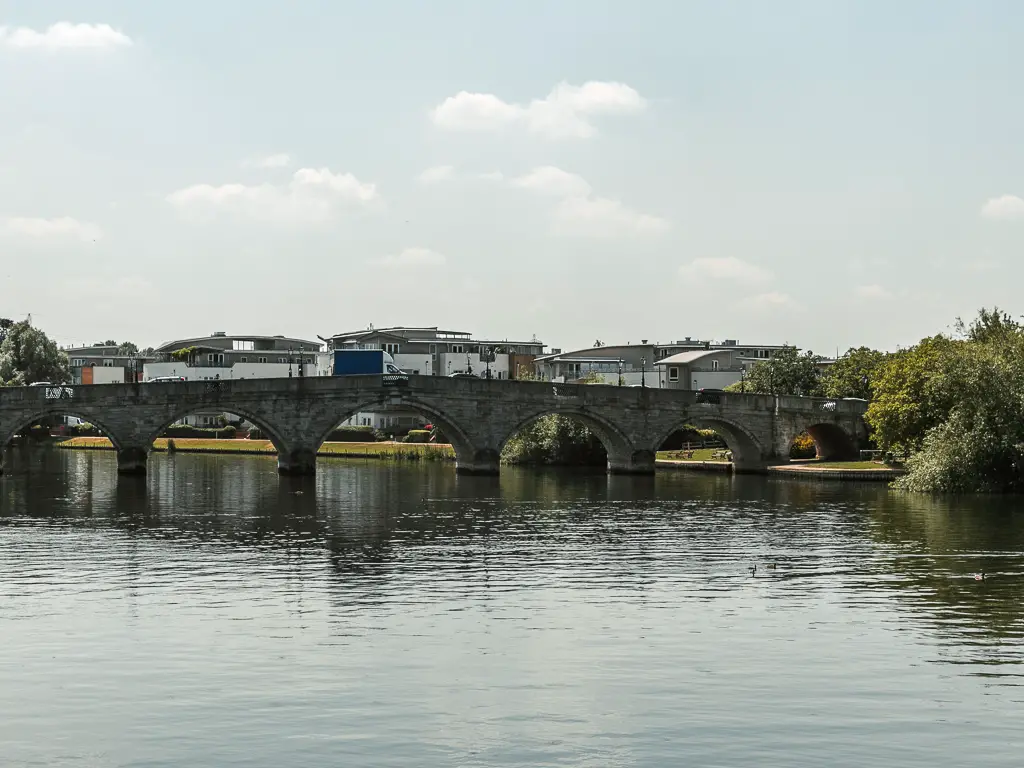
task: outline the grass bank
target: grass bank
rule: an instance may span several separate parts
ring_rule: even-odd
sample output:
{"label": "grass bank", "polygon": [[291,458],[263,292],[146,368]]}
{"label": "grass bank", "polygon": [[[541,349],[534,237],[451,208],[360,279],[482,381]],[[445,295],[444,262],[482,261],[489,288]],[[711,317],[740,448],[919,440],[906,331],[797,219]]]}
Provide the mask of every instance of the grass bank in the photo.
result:
{"label": "grass bank", "polygon": [[[429,443],[357,442],[325,442],[320,447],[317,455],[326,457],[416,461],[421,460],[454,460],[454,452],[450,445]],[[175,451],[183,453],[243,454],[277,454],[270,440],[185,438],[172,438]],[[57,442],[58,447],[65,449],[100,450],[112,450],[113,446],[106,437],[76,437]],[[158,438],[153,445],[153,450],[164,452],[168,450],[168,438]]]}
{"label": "grass bank", "polygon": [[656,453],[656,459],[660,461],[691,462],[705,463],[708,462],[715,462],[728,463],[723,456],[724,451],[720,449],[704,448],[706,449],[695,449],[687,451],[660,451]]}

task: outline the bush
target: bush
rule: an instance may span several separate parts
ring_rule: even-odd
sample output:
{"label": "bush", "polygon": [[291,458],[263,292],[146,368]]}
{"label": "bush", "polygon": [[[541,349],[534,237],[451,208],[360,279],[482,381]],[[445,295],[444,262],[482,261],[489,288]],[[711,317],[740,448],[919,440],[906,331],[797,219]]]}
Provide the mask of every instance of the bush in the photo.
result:
{"label": "bush", "polygon": [[403,439],[403,442],[412,443],[425,443],[429,442],[431,433],[429,430],[411,429]]}
{"label": "bush", "polygon": [[370,426],[342,426],[331,432],[327,439],[328,442],[376,442],[382,439],[381,433]]}
{"label": "bush", "polygon": [[798,435],[793,441],[791,445],[789,454],[791,459],[809,459],[816,458],[817,454],[817,450],[814,441],[808,433],[804,432]]}
{"label": "bush", "polygon": [[72,426],[68,430],[71,435],[78,437],[83,437],[102,436],[100,430],[90,423],[83,422]]}
{"label": "bush", "polygon": [[587,466],[605,466],[607,461],[606,451],[599,438],[584,425],[570,418],[559,415],[548,415],[538,419],[508,441],[502,452],[501,461],[510,464],[533,464]]}

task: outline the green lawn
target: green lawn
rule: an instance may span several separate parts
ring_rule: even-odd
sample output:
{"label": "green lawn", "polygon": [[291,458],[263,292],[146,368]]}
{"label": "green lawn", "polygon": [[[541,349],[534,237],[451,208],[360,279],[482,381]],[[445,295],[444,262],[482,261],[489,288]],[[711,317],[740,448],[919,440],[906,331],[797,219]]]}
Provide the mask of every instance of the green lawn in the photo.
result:
{"label": "green lawn", "polygon": [[864,470],[884,470],[893,468],[880,462],[868,461],[837,461],[823,462],[814,461],[801,464],[794,464],[790,466],[799,467],[803,466],[809,469],[816,469],[820,468],[831,469]]}
{"label": "green lawn", "polygon": [[[667,461],[722,462],[727,461],[720,456],[722,449],[707,449],[694,449],[690,452],[678,451],[659,451],[656,455],[656,459]],[[686,456],[685,453],[692,453],[692,456]],[[719,457],[715,458],[715,453],[719,454]]]}
{"label": "green lawn", "polygon": [[[454,459],[454,452],[451,446],[446,444],[372,442],[368,443],[354,442],[325,442],[320,447],[317,455],[326,456],[359,458],[404,459],[432,458]],[[276,450],[269,440],[187,438],[172,438],[176,449],[181,452],[246,453],[275,454]],[[106,437],[75,437],[57,443],[60,448],[113,449],[111,442]],[[157,438],[152,447],[157,451],[167,451],[168,438]]]}

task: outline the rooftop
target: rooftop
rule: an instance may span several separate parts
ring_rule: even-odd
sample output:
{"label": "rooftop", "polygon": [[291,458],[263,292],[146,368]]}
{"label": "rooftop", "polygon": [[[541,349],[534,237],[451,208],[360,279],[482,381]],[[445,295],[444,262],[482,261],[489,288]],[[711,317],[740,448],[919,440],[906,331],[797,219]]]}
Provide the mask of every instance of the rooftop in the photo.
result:
{"label": "rooftop", "polygon": [[245,342],[284,342],[299,345],[308,345],[320,348],[320,342],[287,337],[280,335],[271,336],[261,335],[229,335],[223,332],[216,332],[207,336],[174,340],[163,343],[154,350],[158,352],[162,352],[172,348],[184,346],[199,346],[215,340],[221,340]]}

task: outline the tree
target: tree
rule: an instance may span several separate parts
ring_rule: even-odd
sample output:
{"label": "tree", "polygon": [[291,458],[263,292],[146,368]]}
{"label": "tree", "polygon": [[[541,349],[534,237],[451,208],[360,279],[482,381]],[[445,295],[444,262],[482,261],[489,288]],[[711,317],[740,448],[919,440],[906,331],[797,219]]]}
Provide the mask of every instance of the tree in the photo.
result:
{"label": "tree", "polygon": [[871,383],[880,367],[886,359],[886,353],[864,347],[849,349],[846,354],[829,367],[823,375],[821,382],[821,392],[826,398],[859,398],[867,400],[871,399]]}
{"label": "tree", "polygon": [[137,355],[139,351],[137,345],[129,341],[125,341],[120,344],[117,351],[119,355],[126,356]]}
{"label": "tree", "polygon": [[0,318],[0,344],[2,344],[8,333],[15,323],[11,320],[6,318]]}
{"label": "tree", "polygon": [[65,383],[71,379],[69,362],[66,354],[42,331],[33,327],[26,322],[12,324],[0,346],[0,384],[11,386],[25,385],[38,381],[48,381],[54,383]]}
{"label": "tree", "polygon": [[924,339],[913,347],[887,356],[884,362],[877,367],[871,382],[872,400],[865,415],[865,419],[881,449],[908,454],[920,450],[926,433],[943,422],[949,415],[958,395],[949,385],[948,377],[952,364],[964,342],[939,335]]}
{"label": "tree", "polygon": [[748,373],[742,385],[744,392],[783,395],[804,395],[809,396],[819,394],[821,374],[818,364],[822,358],[809,351],[800,355],[794,347],[784,347],[768,359],[755,364]]}
{"label": "tree", "polygon": [[979,311],[977,318],[968,326],[958,317],[956,323],[956,329],[959,335],[971,341],[984,343],[1006,338],[1022,331],[1022,326],[1011,318],[1009,314],[1002,311],[997,306],[990,310],[983,308]]}
{"label": "tree", "polygon": [[983,313],[973,327],[981,332],[967,334],[967,341],[953,343],[952,352],[943,362],[941,376],[932,378],[933,387],[943,394],[942,402],[950,406],[942,420],[927,431],[920,442],[920,449],[907,461],[909,473],[900,480],[899,487],[912,491],[977,492],[1024,491],[1024,328],[998,318],[994,324]]}

